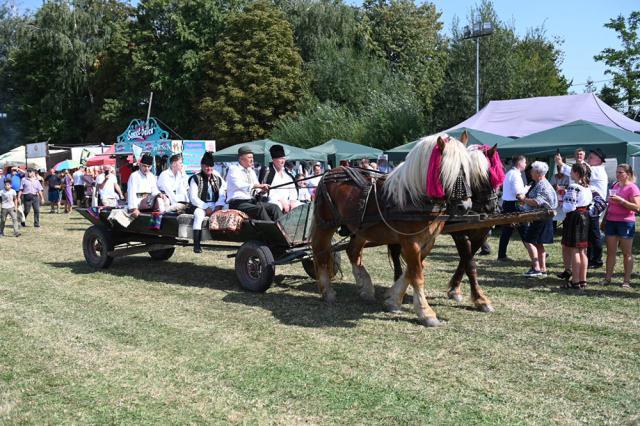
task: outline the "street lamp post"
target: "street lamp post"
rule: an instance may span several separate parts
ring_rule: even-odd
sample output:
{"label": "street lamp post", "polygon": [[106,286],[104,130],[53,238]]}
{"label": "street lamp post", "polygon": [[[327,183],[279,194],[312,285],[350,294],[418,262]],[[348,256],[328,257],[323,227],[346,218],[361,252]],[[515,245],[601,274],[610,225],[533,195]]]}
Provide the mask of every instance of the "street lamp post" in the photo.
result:
{"label": "street lamp post", "polygon": [[481,37],[487,36],[493,34],[493,26],[491,22],[476,22],[470,27],[465,25],[463,39],[474,39],[476,46],[476,112],[479,112],[480,94],[480,74],[479,51],[479,41]]}

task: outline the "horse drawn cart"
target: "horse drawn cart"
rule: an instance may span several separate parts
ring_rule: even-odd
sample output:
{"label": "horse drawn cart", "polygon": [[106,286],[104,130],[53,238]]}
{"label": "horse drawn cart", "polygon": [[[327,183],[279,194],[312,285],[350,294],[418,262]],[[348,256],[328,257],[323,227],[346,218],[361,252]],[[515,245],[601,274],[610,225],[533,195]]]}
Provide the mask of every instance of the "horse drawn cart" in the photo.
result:
{"label": "horse drawn cart", "polygon": [[[275,222],[249,219],[243,221],[237,232],[211,231],[203,225],[203,248],[238,249],[228,257],[235,257],[235,271],[242,289],[254,292],[264,292],[272,285],[276,266],[300,262],[308,275],[315,280],[315,273],[309,240],[311,220],[313,216],[313,204],[303,204]],[[82,216],[94,224],[85,230],[82,244],[85,261],[94,269],[107,269],[115,258],[147,252],[154,261],[168,260],[174,254],[176,246],[191,246],[193,216],[189,214],[164,214],[153,228],[154,215],[145,212],[125,226],[113,218],[114,209],[108,208],[76,209]],[[443,232],[456,232],[464,229],[488,227],[498,224],[523,222],[536,219],[530,214],[492,215],[467,215],[453,219],[443,214],[438,220],[448,220]],[[332,247],[334,263],[340,265],[340,252],[346,249],[348,242],[342,241]]]}
{"label": "horse drawn cart", "polygon": [[[312,204],[306,204],[297,208],[277,221],[245,220],[236,232],[218,231],[211,231],[203,224],[203,249],[212,248],[238,249],[228,257],[235,257],[235,272],[242,288],[255,292],[265,292],[272,284],[276,265],[280,265],[301,262],[304,269],[309,276],[314,278],[314,266],[310,254],[308,238],[313,209]],[[83,251],[85,259],[90,266],[96,269],[104,269],[109,267],[115,258],[136,254],[147,253],[156,261],[168,260],[174,253],[176,246],[191,246],[193,215],[187,214],[162,214],[159,225],[154,228],[150,226],[154,218],[152,214],[143,213],[132,221],[125,227],[114,219],[113,210],[108,208],[98,209],[77,209],[85,219],[94,224],[84,232],[83,243]],[[334,259],[340,263],[340,256],[336,253]]]}

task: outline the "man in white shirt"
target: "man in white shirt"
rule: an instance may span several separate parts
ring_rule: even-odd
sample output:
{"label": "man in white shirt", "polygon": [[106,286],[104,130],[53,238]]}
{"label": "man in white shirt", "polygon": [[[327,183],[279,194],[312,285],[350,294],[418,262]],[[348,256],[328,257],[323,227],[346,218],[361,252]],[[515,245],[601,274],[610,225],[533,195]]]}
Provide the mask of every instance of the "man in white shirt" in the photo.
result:
{"label": "man in white shirt", "polygon": [[279,206],[283,213],[287,213],[294,208],[301,204],[298,198],[298,188],[295,182],[294,176],[285,168],[286,157],[283,145],[274,145],[270,147],[270,152],[272,159],[272,164],[268,167],[263,168],[264,173],[261,171],[261,177],[260,182],[268,184],[271,188],[268,197],[268,201]]}
{"label": "man in white shirt", "polygon": [[[503,184],[502,205],[502,213],[512,213],[518,211],[517,202],[524,199],[526,191],[522,177],[522,173],[526,167],[526,158],[521,155],[513,156],[512,163],[512,167],[507,173]],[[509,261],[510,259],[507,255],[507,247],[513,231],[513,227],[509,226],[502,226],[498,252],[498,261]]]}
{"label": "man in white shirt", "polygon": [[85,195],[84,176],[84,167],[80,167],[77,171],[74,172],[72,176],[74,188],[74,194],[77,206],[82,206],[84,202]]}
{"label": "man in white shirt", "polygon": [[131,174],[127,186],[127,205],[132,217],[138,217],[141,210],[148,210],[162,212],[166,211],[166,203],[167,197],[159,191],[156,178],[151,170],[153,163],[153,157],[149,154],[143,154],[139,162],[139,170]]}
{"label": "man in white shirt", "polygon": [[115,174],[113,173],[110,165],[103,165],[103,172],[97,176],[95,181],[97,190],[99,197],[99,205],[110,207],[117,207],[117,200],[124,198]]}
{"label": "man in white shirt", "polygon": [[269,190],[270,186],[266,184],[259,183],[253,167],[254,164],[253,153],[248,146],[243,146],[238,149],[238,159],[239,165],[231,166],[227,175],[227,198],[230,208],[245,212],[250,217],[254,219],[269,221],[276,220],[283,215],[280,208],[276,205],[266,202],[259,201],[254,198],[252,192],[257,191],[265,193]]}
{"label": "man in white shirt", "polygon": [[166,211],[174,211],[181,212],[187,209],[189,199],[187,177],[184,171],[183,164],[183,159],[181,154],[174,154],[169,159],[170,165],[169,169],[163,171],[158,178],[157,184],[159,190],[167,196],[169,204]]}
{"label": "man in white shirt", "polygon": [[191,203],[194,208],[193,233],[194,245],[193,249],[194,253],[201,253],[202,224],[206,216],[210,216],[215,211],[222,209],[225,203],[226,185],[219,173],[214,170],[214,160],[212,152],[205,152],[201,160],[201,171],[189,178],[189,198]]}

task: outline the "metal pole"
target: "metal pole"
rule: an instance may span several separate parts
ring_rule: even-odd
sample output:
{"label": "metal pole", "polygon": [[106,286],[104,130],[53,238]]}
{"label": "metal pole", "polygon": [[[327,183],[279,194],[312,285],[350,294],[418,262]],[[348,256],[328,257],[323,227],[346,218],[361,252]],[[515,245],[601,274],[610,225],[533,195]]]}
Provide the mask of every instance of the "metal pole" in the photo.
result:
{"label": "metal pole", "polygon": [[476,114],[479,110],[480,92],[479,86],[480,84],[480,74],[479,53],[479,37],[476,37],[475,42],[476,40]]}
{"label": "metal pole", "polygon": [[146,119],[146,125],[148,126],[150,116],[151,106],[152,106],[153,92],[150,92],[150,96],[149,100],[148,111]]}

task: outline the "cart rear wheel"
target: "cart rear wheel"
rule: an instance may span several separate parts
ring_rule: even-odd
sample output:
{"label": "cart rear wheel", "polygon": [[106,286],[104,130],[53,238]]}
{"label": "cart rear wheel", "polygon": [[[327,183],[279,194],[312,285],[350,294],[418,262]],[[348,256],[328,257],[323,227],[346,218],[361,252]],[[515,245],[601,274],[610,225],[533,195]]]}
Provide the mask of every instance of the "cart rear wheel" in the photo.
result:
{"label": "cart rear wheel", "polygon": [[[306,257],[301,262],[303,267],[308,276],[313,279],[317,279],[315,272],[314,262],[312,257]],[[340,252],[335,252],[335,250],[332,254],[334,267],[332,276],[329,278],[334,278],[340,270],[341,264],[341,257]]]}
{"label": "cart rear wheel", "polygon": [[235,258],[235,270],[241,286],[244,289],[253,292],[264,292],[271,286],[275,273],[275,262],[271,251],[268,246],[256,241],[248,241],[240,247]]}
{"label": "cart rear wheel", "polygon": [[167,260],[172,257],[175,251],[175,247],[170,247],[172,248],[167,248],[158,250],[150,251],[148,252],[152,259],[158,261],[162,261]]}
{"label": "cart rear wheel", "polygon": [[113,237],[110,230],[102,226],[97,225],[93,225],[85,231],[83,239],[83,251],[86,262],[93,268],[98,269],[105,269],[110,266],[114,258],[107,253],[114,249]]}

